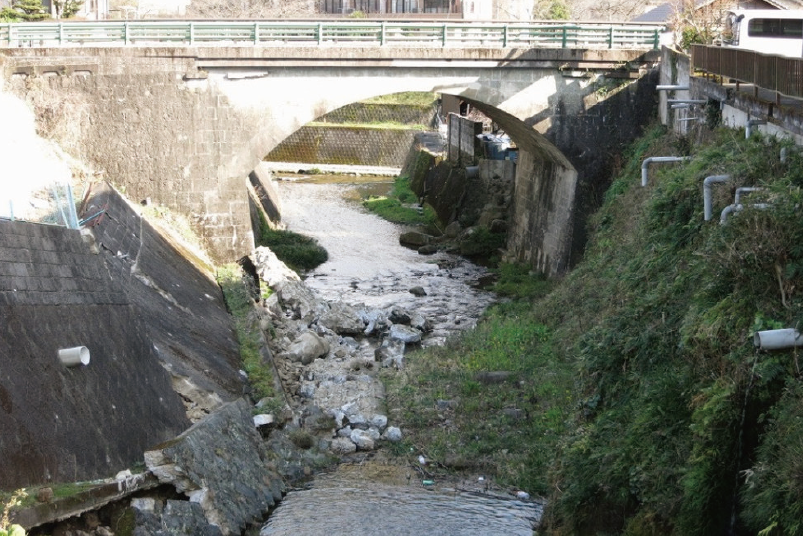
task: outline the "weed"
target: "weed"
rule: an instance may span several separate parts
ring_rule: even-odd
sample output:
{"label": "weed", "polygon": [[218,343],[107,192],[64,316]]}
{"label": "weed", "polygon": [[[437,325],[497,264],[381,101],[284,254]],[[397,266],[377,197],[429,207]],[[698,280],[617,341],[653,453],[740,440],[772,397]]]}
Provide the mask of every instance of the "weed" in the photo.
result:
{"label": "weed", "polygon": [[297,271],[306,271],[311,270],[328,260],[328,252],[312,238],[290,231],[273,229],[264,225],[260,230],[260,235],[257,246],[264,246],[270,248],[276,256],[291,268]]}

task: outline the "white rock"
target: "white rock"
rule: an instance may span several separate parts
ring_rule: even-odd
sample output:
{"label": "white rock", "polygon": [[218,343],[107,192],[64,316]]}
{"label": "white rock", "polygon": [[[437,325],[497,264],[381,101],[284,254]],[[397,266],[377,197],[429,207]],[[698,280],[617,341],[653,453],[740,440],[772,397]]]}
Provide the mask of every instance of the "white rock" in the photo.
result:
{"label": "white rock", "polygon": [[402,437],[402,431],[397,427],[393,426],[389,426],[385,431],[382,436],[385,439],[391,442],[396,442],[401,441]]}
{"label": "white rock", "polygon": [[369,424],[379,429],[380,431],[384,429],[387,425],[388,420],[386,416],[381,414],[377,414],[370,418]]}
{"label": "white rock", "polygon": [[356,445],[359,450],[373,450],[375,447],[375,441],[371,437],[368,431],[364,430],[356,429],[352,431],[350,438],[352,442]]}
{"label": "white rock", "polygon": [[276,418],[271,414],[258,414],[253,417],[254,425],[258,427],[269,425],[274,423]]}
{"label": "white rock", "polygon": [[348,454],[356,452],[358,446],[348,438],[343,437],[339,437],[334,439],[331,443],[330,448],[334,453],[339,454]]}

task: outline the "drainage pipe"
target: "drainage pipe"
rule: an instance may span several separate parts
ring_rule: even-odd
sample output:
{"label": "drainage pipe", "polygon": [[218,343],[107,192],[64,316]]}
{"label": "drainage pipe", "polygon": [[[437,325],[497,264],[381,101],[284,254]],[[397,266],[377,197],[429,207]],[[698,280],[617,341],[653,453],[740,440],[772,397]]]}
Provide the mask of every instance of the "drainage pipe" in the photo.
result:
{"label": "drainage pipe", "polygon": [[678,122],[685,122],[696,121],[702,119],[699,117],[689,117],[685,118],[681,118],[675,120]]}
{"label": "drainage pipe", "polygon": [[792,147],[782,147],[780,151],[780,162],[785,163],[787,162],[790,151],[798,153],[803,149],[799,146]]}
{"label": "drainage pipe", "polygon": [[688,156],[684,157],[668,156],[662,157],[652,157],[646,158],[643,162],[641,166],[641,184],[644,188],[647,184],[648,178],[648,165],[651,163],[664,163],[685,161],[692,159]]}
{"label": "drainage pipe", "polygon": [[747,139],[751,138],[752,132],[752,127],[760,125],[766,125],[768,121],[764,120],[748,120],[746,124],[745,137]]}
{"label": "drainage pipe", "polygon": [[718,183],[725,183],[731,179],[730,175],[713,175],[705,178],[703,182],[704,198],[704,220],[709,221],[712,217],[712,193],[711,189],[713,184]]}
{"label": "drainage pipe", "polygon": [[687,103],[684,103],[680,104],[672,104],[669,109],[690,109],[692,106],[692,104]]}
{"label": "drainage pipe", "polygon": [[745,194],[765,190],[761,187],[738,187],[735,193],[734,204],[740,204],[740,199],[741,195]]}
{"label": "drainage pipe", "polygon": [[789,328],[783,329],[769,330],[756,332],[754,335],[754,345],[757,349],[766,351],[780,349],[786,349],[799,346],[803,346],[803,339],[797,329]]}
{"label": "drainage pipe", "polygon": [[705,104],[709,101],[706,99],[667,99],[667,104]]}
{"label": "drainage pipe", "polygon": [[686,91],[690,89],[690,87],[688,86],[676,85],[657,85],[655,90],[662,91],[660,90],[673,91]]}
{"label": "drainage pipe", "polygon": [[[720,225],[725,225],[727,222],[728,215],[739,212],[745,208],[745,205],[739,204],[732,204],[723,209],[721,214],[720,221]],[[754,204],[746,205],[750,208],[761,209],[766,209],[771,207],[771,205],[766,203],[758,203]]]}
{"label": "drainage pipe", "polygon": [[90,361],[90,353],[87,347],[83,346],[76,347],[58,349],[58,356],[61,363],[68,367],[72,367],[80,365],[88,365]]}

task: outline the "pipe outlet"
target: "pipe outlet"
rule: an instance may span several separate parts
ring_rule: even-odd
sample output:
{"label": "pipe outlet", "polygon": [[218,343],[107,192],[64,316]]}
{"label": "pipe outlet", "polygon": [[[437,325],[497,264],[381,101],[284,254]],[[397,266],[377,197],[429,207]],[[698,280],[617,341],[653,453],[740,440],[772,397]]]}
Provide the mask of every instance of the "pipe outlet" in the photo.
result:
{"label": "pipe outlet", "polygon": [[730,175],[713,175],[705,178],[703,182],[704,198],[704,220],[709,221],[712,217],[712,191],[711,189],[713,184],[724,183],[731,179]]}
{"label": "pipe outlet", "polygon": [[662,157],[650,157],[645,159],[642,164],[641,169],[641,177],[642,181],[641,183],[642,187],[646,187],[648,180],[648,168],[649,164],[654,163],[664,163],[685,161],[691,159],[691,157],[684,157],[668,156]]}
{"label": "pipe outlet", "polygon": [[83,346],[79,346],[77,347],[58,349],[58,357],[62,364],[68,367],[74,367],[80,365],[88,365],[90,361],[90,353],[87,347]]}
{"label": "pipe outlet", "polygon": [[761,187],[738,187],[735,193],[734,204],[740,204],[740,199],[742,195],[750,193],[765,190]]}
{"label": "pipe outlet", "polygon": [[[739,204],[732,204],[727,207],[722,211],[720,219],[720,224],[724,226],[727,222],[727,219],[730,214],[734,214],[741,211],[745,208],[745,205]],[[747,205],[747,207],[757,209],[767,209],[771,207],[771,205],[766,203],[758,203],[754,204]]]}
{"label": "pipe outlet", "polygon": [[760,125],[766,125],[768,121],[762,120],[748,120],[746,124],[745,134],[745,138],[748,139],[752,136],[752,127]]}
{"label": "pipe outlet", "polygon": [[656,90],[660,91],[664,90],[665,91],[686,91],[690,89],[690,86],[676,85],[657,85]]}
{"label": "pipe outlet", "polygon": [[756,332],[754,335],[754,345],[757,349],[765,351],[784,349],[800,346],[803,346],[803,338],[797,329],[790,328],[783,329],[769,330]]}

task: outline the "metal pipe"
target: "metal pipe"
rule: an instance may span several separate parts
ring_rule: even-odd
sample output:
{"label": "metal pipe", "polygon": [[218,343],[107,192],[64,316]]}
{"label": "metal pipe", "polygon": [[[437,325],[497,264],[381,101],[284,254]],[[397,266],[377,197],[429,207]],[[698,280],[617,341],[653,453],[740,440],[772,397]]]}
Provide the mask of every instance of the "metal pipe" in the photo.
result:
{"label": "metal pipe", "polygon": [[667,99],[668,104],[705,104],[709,101],[706,99]]}
{"label": "metal pipe", "polygon": [[685,122],[696,121],[702,119],[699,117],[690,117],[686,118],[680,118],[675,121],[681,122]]}
{"label": "metal pipe", "polygon": [[647,184],[648,180],[648,165],[651,163],[659,163],[678,162],[692,159],[688,156],[684,157],[670,156],[661,157],[659,156],[657,157],[650,157],[644,160],[641,166],[641,184],[644,188]]}
{"label": "metal pipe", "polygon": [[782,329],[759,331],[754,334],[754,346],[760,350],[768,350],[785,349],[803,345],[803,339],[797,329],[790,328]]}
{"label": "metal pipe", "polygon": [[680,104],[672,104],[669,109],[688,109],[692,107],[692,105],[688,103],[684,103]]}
{"label": "metal pipe", "polygon": [[703,182],[704,198],[704,220],[709,221],[712,217],[712,193],[711,188],[714,183],[723,183],[728,181],[731,179],[730,175],[713,175],[705,178]]}
{"label": "metal pipe", "polygon": [[[728,215],[738,212],[742,211],[745,207],[745,205],[739,204],[732,204],[723,209],[721,214],[720,221],[720,225],[725,225],[727,222]],[[750,208],[761,209],[769,209],[772,205],[765,203],[757,203],[748,205],[746,206]]]}
{"label": "metal pipe", "polygon": [[748,120],[746,124],[745,137],[748,140],[752,134],[752,127],[760,125],[766,125],[768,121],[764,120]]}
{"label": "metal pipe", "polygon": [[802,147],[796,145],[792,147],[782,147],[780,151],[780,162],[785,163],[787,162],[790,151],[798,153],[803,149]]}
{"label": "metal pipe", "polygon": [[669,91],[686,91],[690,89],[690,87],[688,86],[674,85],[657,85],[656,90],[660,91],[664,90]]}
{"label": "metal pipe", "polygon": [[745,194],[765,190],[761,187],[738,187],[735,193],[734,204],[740,204],[740,198],[742,194]]}

